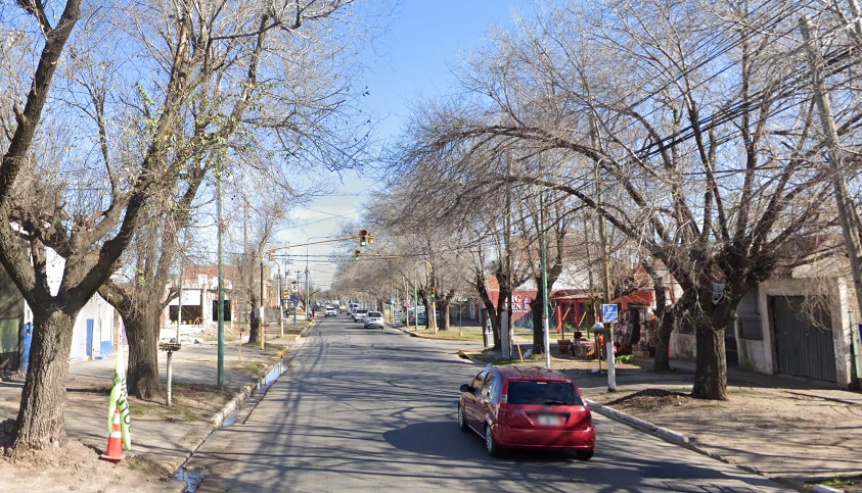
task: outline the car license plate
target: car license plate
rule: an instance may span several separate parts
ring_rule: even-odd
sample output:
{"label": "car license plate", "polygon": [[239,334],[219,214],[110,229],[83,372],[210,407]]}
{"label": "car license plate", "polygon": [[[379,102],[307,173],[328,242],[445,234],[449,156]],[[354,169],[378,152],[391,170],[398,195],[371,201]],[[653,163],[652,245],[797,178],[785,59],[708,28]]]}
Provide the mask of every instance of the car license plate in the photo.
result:
{"label": "car license plate", "polygon": [[560,416],[556,415],[538,415],[537,420],[539,425],[544,426],[559,426],[561,422]]}

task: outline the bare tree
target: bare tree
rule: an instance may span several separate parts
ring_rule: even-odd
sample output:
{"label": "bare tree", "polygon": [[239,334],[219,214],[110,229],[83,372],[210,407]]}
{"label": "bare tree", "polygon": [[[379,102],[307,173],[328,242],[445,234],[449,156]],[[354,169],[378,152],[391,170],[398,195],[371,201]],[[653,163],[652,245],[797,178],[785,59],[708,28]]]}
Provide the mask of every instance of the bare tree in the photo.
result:
{"label": "bare tree", "polygon": [[[800,45],[789,29],[801,7],[793,3],[773,2],[764,10],[748,9],[733,2],[668,4],[654,0],[606,6],[598,3],[554,10],[518,35],[499,38],[495,50],[483,53],[464,80],[469,93],[456,104],[431,107],[418,117],[411,136],[415,145],[401,156],[409,168],[439,179],[435,192],[448,195],[436,204],[466,203],[509,183],[535,184],[570,195],[605,218],[616,229],[666,265],[685,292],[671,312],[673,324],[691,326],[696,334],[698,359],[693,396],[726,399],[724,330],[743,294],[780,266],[795,265],[824,247],[823,225],[831,223],[822,201],[830,193],[822,170],[812,162],[820,147],[811,130],[812,106],[794,74],[798,65],[784,44]],[[522,158],[544,152],[560,152],[571,158],[557,173],[558,180],[537,176],[528,167],[505,172],[495,159],[477,159],[477,155],[494,156],[503,152]],[[598,201],[596,181],[603,195],[614,199]],[[780,57],[791,63],[772,63]]]}
{"label": "bare tree", "polygon": [[[68,0],[61,11],[48,10],[41,2],[19,2],[23,15],[13,20],[23,36],[31,36],[39,54],[29,93],[10,97],[2,118],[6,129],[0,177],[0,261],[34,312],[34,337],[31,361],[19,409],[16,446],[40,447],[63,438],[62,401],[74,320],[85,302],[110,278],[142,222],[158,217],[158,201],[190,192],[212,162],[208,158],[253,141],[245,130],[262,127],[285,141],[295,127],[291,115],[319,122],[316,113],[299,111],[276,77],[295,57],[331,29],[337,14],[350,0],[291,2],[279,6],[252,0],[224,9],[209,2],[157,2],[140,11],[95,8],[87,12],[89,24],[72,37],[83,8],[80,1]],[[49,248],[66,260],[60,287],[51,291],[47,279]],[[322,25],[315,36],[295,36],[297,30],[315,22]],[[348,157],[350,145],[335,153],[331,146],[320,146],[320,153]],[[90,142],[100,153],[79,152],[81,142]],[[60,149],[53,144],[66,144],[62,159],[51,159]],[[262,105],[267,98],[284,104]],[[47,107],[50,92],[56,104]],[[109,35],[114,43],[99,43]],[[149,331],[142,341],[153,342]],[[48,109],[53,112],[50,119],[42,115]],[[84,102],[78,94],[89,94]]]}

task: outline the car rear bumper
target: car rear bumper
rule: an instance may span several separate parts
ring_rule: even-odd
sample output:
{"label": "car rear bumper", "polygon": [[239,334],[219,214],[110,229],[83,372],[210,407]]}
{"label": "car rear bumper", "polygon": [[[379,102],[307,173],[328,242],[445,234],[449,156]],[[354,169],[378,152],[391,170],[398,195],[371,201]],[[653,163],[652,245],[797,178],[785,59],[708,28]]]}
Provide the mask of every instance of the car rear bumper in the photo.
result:
{"label": "car rear bumper", "polygon": [[368,323],[370,324],[365,324],[365,328],[380,328],[380,329],[384,328],[384,324],[380,323]]}
{"label": "car rear bumper", "polygon": [[495,437],[498,445],[508,448],[526,448],[568,450],[581,450],[594,449],[596,444],[595,428],[591,427],[587,430],[568,430],[555,428],[537,429],[512,428],[498,425],[495,429]]}

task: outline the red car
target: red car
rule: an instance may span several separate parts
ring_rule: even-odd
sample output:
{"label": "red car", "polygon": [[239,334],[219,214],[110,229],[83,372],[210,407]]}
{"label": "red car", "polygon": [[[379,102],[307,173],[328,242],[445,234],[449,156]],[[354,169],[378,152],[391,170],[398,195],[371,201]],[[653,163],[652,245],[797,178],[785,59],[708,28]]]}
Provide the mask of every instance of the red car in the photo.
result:
{"label": "red car", "polygon": [[590,411],[581,391],[569,377],[558,371],[534,367],[500,367],[488,366],[478,373],[471,383],[462,385],[458,409],[458,420],[461,431],[472,430],[484,438],[488,453],[493,456],[499,455],[501,449],[542,449],[574,452],[578,459],[585,460],[592,458],[596,444],[596,434]]}

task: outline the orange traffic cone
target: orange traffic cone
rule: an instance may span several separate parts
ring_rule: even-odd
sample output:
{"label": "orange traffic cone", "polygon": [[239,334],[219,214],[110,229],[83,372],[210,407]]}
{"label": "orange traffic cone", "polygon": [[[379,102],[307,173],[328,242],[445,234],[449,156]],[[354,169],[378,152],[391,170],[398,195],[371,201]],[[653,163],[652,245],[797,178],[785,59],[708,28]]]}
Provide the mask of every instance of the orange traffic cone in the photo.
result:
{"label": "orange traffic cone", "polygon": [[125,454],[123,451],[121,424],[120,420],[121,416],[120,410],[116,408],[113,424],[113,430],[108,439],[107,449],[105,453],[100,456],[100,459],[116,463],[125,460]]}

